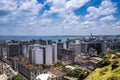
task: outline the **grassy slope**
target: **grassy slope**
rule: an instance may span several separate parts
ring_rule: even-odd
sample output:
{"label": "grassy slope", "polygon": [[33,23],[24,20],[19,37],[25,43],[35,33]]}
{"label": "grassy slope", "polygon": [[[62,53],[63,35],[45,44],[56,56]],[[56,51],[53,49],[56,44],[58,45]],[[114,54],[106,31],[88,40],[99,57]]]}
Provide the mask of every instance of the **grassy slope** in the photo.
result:
{"label": "grassy slope", "polygon": [[[107,78],[114,75],[115,76],[119,76],[120,78],[120,58],[117,58],[116,60],[119,61],[119,67],[115,68],[117,69],[111,70],[111,64],[102,68],[97,68],[84,80],[107,80]],[[113,60],[114,62],[115,59],[110,59],[112,63]],[[99,74],[102,72],[104,74]]]}

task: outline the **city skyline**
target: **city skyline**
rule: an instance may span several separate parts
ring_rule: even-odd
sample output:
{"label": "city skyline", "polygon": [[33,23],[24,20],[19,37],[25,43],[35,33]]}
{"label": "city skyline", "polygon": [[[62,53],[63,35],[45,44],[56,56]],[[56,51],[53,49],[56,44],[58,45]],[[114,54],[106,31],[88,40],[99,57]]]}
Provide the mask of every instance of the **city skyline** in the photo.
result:
{"label": "city skyline", "polygon": [[115,35],[119,34],[120,30],[120,1],[118,0],[73,0],[0,0],[0,35],[37,35],[35,36],[42,35],[88,35],[91,33],[93,33],[95,35],[106,35],[110,34],[111,35]]}

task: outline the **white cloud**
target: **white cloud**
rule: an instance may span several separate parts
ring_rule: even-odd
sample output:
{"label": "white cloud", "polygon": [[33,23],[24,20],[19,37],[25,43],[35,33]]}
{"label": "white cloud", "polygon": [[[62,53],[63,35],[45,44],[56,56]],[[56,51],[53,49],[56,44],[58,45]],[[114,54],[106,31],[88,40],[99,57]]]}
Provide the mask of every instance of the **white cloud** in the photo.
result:
{"label": "white cloud", "polygon": [[[109,20],[113,20],[117,19],[112,15],[116,12],[116,6],[109,0],[103,0],[100,6],[98,7],[91,6],[87,9],[88,13],[86,16],[81,16],[83,15],[77,16],[74,12],[74,10],[80,8],[90,1],[91,0],[45,0],[47,1],[43,4],[37,2],[37,0],[0,0],[0,11],[3,11],[3,13],[9,13],[7,14],[3,14],[3,16],[0,16],[0,24],[3,23],[7,24],[11,27],[7,28],[8,27],[4,28],[5,27],[0,28],[0,34],[6,34],[13,35],[11,34],[20,35],[53,35],[72,34],[80,34],[87,35],[92,32],[96,34],[103,34],[113,30],[111,29],[118,29],[119,31],[119,23],[113,23],[115,22],[108,24],[107,22],[111,21]],[[50,4],[50,6],[51,6],[49,10],[45,10],[45,11],[42,16],[39,14],[41,9],[45,7],[46,4]],[[10,22],[10,24],[12,23],[14,25],[9,25]],[[100,20],[98,19],[99,17],[100,19]],[[111,25],[111,24],[115,24],[113,25]],[[54,16],[55,13],[55,18]],[[0,27],[2,26],[1,24]]]}
{"label": "white cloud", "polygon": [[7,10],[12,11],[17,9],[17,5],[14,1],[13,3],[13,0],[0,0],[0,10]]}
{"label": "white cloud", "polygon": [[90,21],[88,20],[83,22],[80,24],[87,25],[95,25],[96,23],[96,21]]}
{"label": "white cloud", "polygon": [[70,12],[69,15],[64,14],[60,14],[60,17],[61,15],[64,19],[63,23],[66,24],[78,24],[79,23],[79,19],[80,17],[75,15],[73,12]]}
{"label": "white cloud", "polygon": [[35,15],[39,14],[40,9],[41,11],[42,5],[43,4],[38,4],[36,0],[29,0],[31,1],[28,0],[25,2],[20,3],[19,8],[18,8],[20,12],[23,12],[24,16],[26,12],[28,14],[25,16],[30,15]]}
{"label": "white cloud", "polygon": [[110,15],[103,17],[99,20],[102,21],[108,21],[115,20],[115,17],[113,15]]}
{"label": "white cloud", "polygon": [[[38,4],[37,1],[38,0],[0,0],[0,5],[1,3],[0,10],[5,11],[9,12],[8,13],[8,14],[1,17],[0,20],[3,24],[4,21],[5,23],[8,22],[13,22],[11,21],[18,23],[22,23],[27,22],[27,24],[32,24],[34,23],[30,21],[34,21],[36,18],[39,13],[40,9],[42,8],[42,4]],[[34,20],[30,20],[33,19],[34,19]],[[23,25],[25,25],[24,23]]]}
{"label": "white cloud", "polygon": [[81,7],[86,4],[86,3],[90,1],[91,0],[69,0],[71,1],[67,1],[65,5],[65,9],[68,10],[73,10]]}
{"label": "white cloud", "polygon": [[110,15],[116,13],[116,8],[115,3],[114,3],[109,0],[103,0],[101,4],[98,8],[93,6],[88,7],[87,10],[87,11],[90,13],[85,16],[86,19],[91,19],[89,20],[93,19],[96,19],[100,17],[101,16]]}
{"label": "white cloud", "polygon": [[68,0],[70,1],[64,0],[47,0],[45,4],[47,3],[51,3],[52,5],[50,9],[51,12],[61,12],[68,11],[79,8],[86,4],[86,3],[90,1],[91,0]]}
{"label": "white cloud", "polygon": [[119,31],[120,29],[120,21],[117,22],[112,25],[113,28]]}
{"label": "white cloud", "polygon": [[70,1],[64,0],[47,0],[45,4],[47,3],[51,3],[52,4],[50,8],[50,10],[46,11],[45,12],[43,15],[43,16],[47,16],[52,14],[57,13],[59,18],[63,20],[62,24],[63,22],[63,26],[65,23],[67,25],[78,24],[80,19],[80,16],[77,16],[75,15],[73,10],[74,10],[81,7],[86,4],[86,3],[90,1],[91,0],[68,0]]}

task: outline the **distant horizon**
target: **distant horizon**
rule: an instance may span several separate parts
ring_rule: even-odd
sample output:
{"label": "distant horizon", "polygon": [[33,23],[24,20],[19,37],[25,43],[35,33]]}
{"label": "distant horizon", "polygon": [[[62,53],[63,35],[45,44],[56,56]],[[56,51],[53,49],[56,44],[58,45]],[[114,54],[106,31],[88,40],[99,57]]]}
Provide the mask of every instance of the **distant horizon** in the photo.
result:
{"label": "distant horizon", "polygon": [[[92,36],[90,35],[92,34],[86,35],[76,35],[72,34],[74,35],[0,35],[1,36]],[[116,36],[120,35],[120,34],[111,34],[113,35],[108,34],[102,35],[104,34],[97,34],[99,35],[95,34],[97,35],[94,34],[91,35],[95,36]]]}
{"label": "distant horizon", "polygon": [[[0,40],[14,40],[27,41],[35,39],[39,40],[37,39],[50,40],[56,41],[60,39],[64,41],[65,40],[69,38],[70,39],[83,38],[87,38],[91,37],[91,35],[60,35],[48,36],[24,36],[26,35],[20,36],[14,36],[16,35],[12,36],[8,35],[9,36],[5,36],[1,35],[3,36],[0,35]],[[92,35],[94,37],[98,38],[103,37],[113,37],[113,38],[119,35]]]}

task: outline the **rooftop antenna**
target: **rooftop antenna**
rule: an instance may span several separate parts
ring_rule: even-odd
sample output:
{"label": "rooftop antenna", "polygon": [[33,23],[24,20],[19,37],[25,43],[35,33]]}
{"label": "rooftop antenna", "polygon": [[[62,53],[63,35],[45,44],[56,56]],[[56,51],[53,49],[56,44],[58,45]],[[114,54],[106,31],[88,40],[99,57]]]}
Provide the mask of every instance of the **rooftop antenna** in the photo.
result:
{"label": "rooftop antenna", "polygon": [[91,35],[90,38],[93,42],[93,37],[92,33],[89,34]]}
{"label": "rooftop antenna", "polygon": [[91,32],[91,37],[93,40],[93,36]]}

